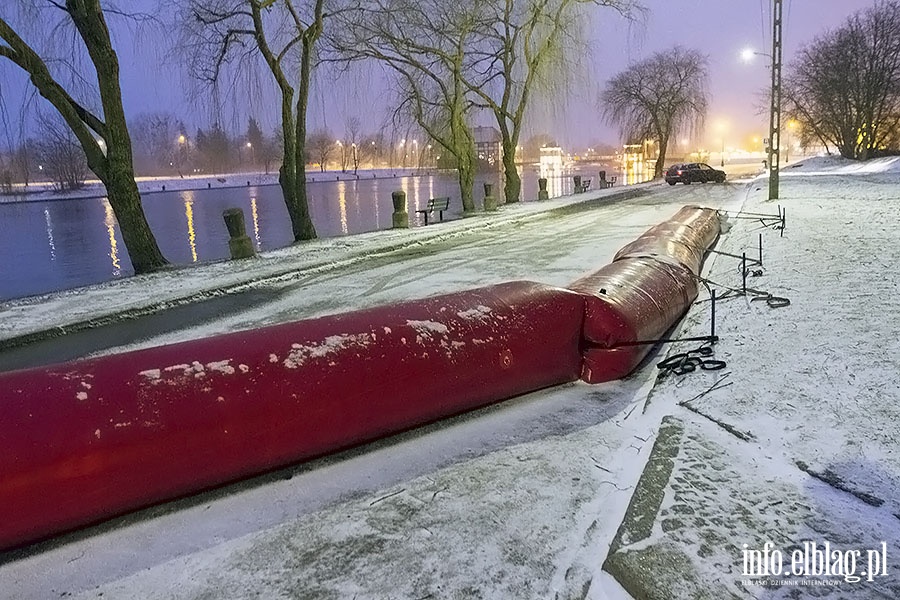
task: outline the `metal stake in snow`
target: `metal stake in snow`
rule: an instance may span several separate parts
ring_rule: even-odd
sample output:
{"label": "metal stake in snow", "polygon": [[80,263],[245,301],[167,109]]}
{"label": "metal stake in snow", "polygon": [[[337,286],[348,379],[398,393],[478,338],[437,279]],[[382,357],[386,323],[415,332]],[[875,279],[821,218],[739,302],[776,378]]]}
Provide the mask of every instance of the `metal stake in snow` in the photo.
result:
{"label": "metal stake in snow", "polygon": [[745,296],[747,293],[746,281],[748,272],[747,269],[747,264],[746,251],[742,255],[742,265],[741,269],[742,275],[742,292]]}

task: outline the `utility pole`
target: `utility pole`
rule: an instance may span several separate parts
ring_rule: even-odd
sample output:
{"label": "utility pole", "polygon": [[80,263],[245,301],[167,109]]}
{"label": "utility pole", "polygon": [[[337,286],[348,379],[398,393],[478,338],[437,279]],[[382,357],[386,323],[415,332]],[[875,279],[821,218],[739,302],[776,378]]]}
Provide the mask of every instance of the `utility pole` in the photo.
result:
{"label": "utility pole", "polygon": [[773,0],[773,30],[771,96],[768,158],[769,180],[769,200],[779,199],[780,140],[781,118],[782,76],[782,30],[783,0]]}

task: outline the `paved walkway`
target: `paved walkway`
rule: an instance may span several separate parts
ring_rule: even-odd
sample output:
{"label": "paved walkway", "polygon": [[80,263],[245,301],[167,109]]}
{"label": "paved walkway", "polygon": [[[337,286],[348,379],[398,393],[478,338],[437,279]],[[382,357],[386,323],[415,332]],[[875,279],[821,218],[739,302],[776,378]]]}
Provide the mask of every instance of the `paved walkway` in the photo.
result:
{"label": "paved walkway", "polygon": [[[897,325],[900,251],[896,242],[897,203],[891,191],[900,179],[897,174],[880,176],[799,176],[782,178],[782,205],[788,208],[784,238],[753,220],[743,220],[720,242],[719,250],[755,255],[755,237],[763,230],[766,249],[761,277],[750,277],[750,287],[792,300],[787,308],[769,308],[765,302],[742,296],[718,303],[716,358],[728,362],[728,369],[663,380],[653,390],[648,411],[664,416],[659,437],[605,566],[637,598],[659,599],[684,598],[900,598],[900,496],[897,491],[900,480],[900,394]],[[712,261],[710,278],[723,286],[741,287],[737,261],[720,255]],[[822,576],[808,560],[828,542],[840,575]],[[709,329],[708,302],[690,312],[683,334],[702,335]],[[751,551],[763,552],[768,542],[772,567],[783,562],[784,572],[747,569],[743,560]],[[744,210],[775,214],[776,204],[763,201],[763,190],[753,193]],[[868,561],[886,553],[888,567]]]}
{"label": "paved walkway", "polygon": [[[628,598],[603,567],[603,563],[636,597],[695,598],[709,581],[732,594],[744,593],[721,570],[740,563],[728,553],[740,540],[705,537],[703,550],[685,545],[701,522],[683,522],[684,537],[666,535],[675,506],[673,484],[715,492],[691,477],[734,473],[742,481],[756,456],[731,450],[732,433],[675,404],[688,389],[709,387],[705,378],[664,381],[646,402],[657,375],[653,361],[624,381],[594,386],[577,383],[532,394],[351,451],[130,515],[13,555],[0,556],[0,579],[13,598],[204,598],[302,597],[307,598]],[[135,340],[115,342],[89,352],[127,349],[418,296],[520,278],[562,285],[607,263],[617,249],[688,202],[736,210],[746,199],[747,187],[739,186],[647,186],[642,196],[609,202],[598,194],[542,206],[507,207],[500,215],[386,236],[398,236],[379,253],[359,235],[341,241],[352,249],[299,247],[266,256],[249,270],[226,263],[204,267],[205,271],[177,272],[125,283],[124,288],[83,290],[45,304],[29,301],[11,309],[39,326],[51,314],[94,325],[107,314],[140,315],[142,298],[188,304],[250,289],[265,298],[254,306],[222,314],[186,329],[161,328]],[[639,570],[646,563],[635,551],[658,542],[673,550],[653,553],[670,568],[665,577]],[[724,314],[743,305],[738,300],[722,304],[722,342],[717,353],[736,365],[729,353],[738,339]],[[713,498],[702,500],[712,514],[697,512],[724,537],[734,525]],[[751,235],[740,227],[722,241],[731,249],[748,245]],[[643,469],[653,450],[652,468],[667,451],[673,475]],[[778,482],[757,487],[774,502],[787,502]],[[690,314],[686,327],[704,331],[705,307]],[[712,263],[712,277],[728,276],[735,269],[718,260]],[[778,263],[767,264],[765,280],[775,286]],[[643,532],[652,521],[649,538],[626,532],[633,522]],[[781,252],[792,240],[793,224],[787,235],[773,253]],[[101,315],[85,310],[85,302],[104,306]],[[695,558],[711,551],[709,565]],[[752,303],[746,310],[769,310]],[[268,268],[264,276],[245,274]]]}

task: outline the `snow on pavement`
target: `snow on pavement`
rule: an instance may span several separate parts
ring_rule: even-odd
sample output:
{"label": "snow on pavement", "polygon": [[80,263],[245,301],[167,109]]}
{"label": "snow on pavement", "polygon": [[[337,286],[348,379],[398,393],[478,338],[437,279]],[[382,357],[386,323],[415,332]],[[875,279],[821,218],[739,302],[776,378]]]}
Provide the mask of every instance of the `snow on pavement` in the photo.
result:
{"label": "snow on pavement", "polygon": [[[649,537],[630,547],[619,537],[611,563],[628,555],[665,560],[641,579],[652,598],[804,598],[823,589],[741,587],[740,545],[763,543],[765,536],[784,547],[807,538],[872,549],[881,535],[895,564],[900,551],[893,483],[899,473],[890,440],[896,440],[895,332],[891,332],[895,280],[890,269],[892,186],[900,182],[892,162],[852,173],[826,174],[848,165],[809,161],[781,181],[789,223],[783,239],[768,231],[765,275],[753,284],[790,297],[793,305],[778,310],[739,298],[721,303],[717,357],[728,360],[731,384],[692,403],[705,417],[676,405],[706,390],[720,376],[713,372],[663,381],[643,406],[656,377],[653,361],[623,381],[593,387],[578,383],[538,392],[358,449],[131,516],[0,563],[0,578],[14,598],[39,598],[66,594],[81,598],[342,597],[629,598],[601,569],[663,421],[676,453],[657,514],[637,514],[654,520]],[[272,304],[141,342],[154,344],[331,312],[519,278],[561,285],[606,263],[620,246],[687,203],[736,210],[750,191],[753,209],[773,213],[773,205],[761,202],[765,181],[749,185],[650,188],[645,197],[583,209],[574,207],[475,227],[422,252],[351,268],[264,282],[279,289]],[[719,247],[732,252],[755,243],[754,221],[740,221]],[[837,588],[848,597],[898,597],[887,578],[867,587]],[[734,285],[736,268],[721,256],[710,264],[709,278]],[[688,315],[685,333],[707,332],[707,306],[701,303]],[[753,434],[751,443],[738,439],[709,418]],[[866,493],[885,502],[878,508],[860,500]]]}
{"label": "snow on pavement", "polygon": [[[784,237],[752,220],[741,220],[719,246],[723,251],[755,255],[756,236],[763,230],[766,249],[762,277],[750,278],[749,287],[791,299],[789,307],[769,308],[765,302],[738,297],[718,303],[716,358],[728,362],[728,369],[663,380],[654,390],[651,403],[660,414],[672,415],[676,441],[657,452],[672,457],[674,468],[666,481],[647,482],[647,487],[666,491],[658,511],[634,511],[655,524],[644,538],[626,540],[607,566],[639,597],[782,598],[900,598],[900,501],[897,490],[900,479],[900,381],[900,343],[897,338],[898,260],[896,221],[900,162],[887,158],[859,165],[835,158],[807,161],[782,180],[780,204],[788,210]],[[804,543],[861,553],[855,576],[866,570],[867,551],[886,547],[889,575],[855,582],[846,562],[841,577],[747,576],[743,571],[744,549],[761,550],[768,541],[783,555],[789,570],[794,551],[804,553]],[[722,286],[741,286],[735,259],[719,256],[712,261],[710,279]],[[700,303],[687,318],[685,335],[702,335],[709,330],[708,303]],[[775,214],[777,203],[765,201],[765,185],[755,186],[745,211]],[[694,583],[674,593],[675,586],[692,578]],[[676,352],[692,348],[695,344],[672,349]],[[759,582],[777,580],[778,586]]]}
{"label": "snow on pavement", "polygon": [[[405,554],[424,573],[401,584],[410,597],[424,589],[462,594],[474,585],[489,597],[544,598],[550,589],[580,590],[592,585],[618,599],[617,586],[598,571],[604,553],[652,442],[654,424],[642,422],[634,406],[643,401],[654,373],[646,369],[625,381],[597,386],[575,384],[538,392],[358,449],[120,519],[100,529],[70,536],[33,554],[0,565],[0,575],[16,598],[43,598],[51,591],[95,597],[173,596],[196,597],[221,581],[220,595],[233,597],[290,595],[293,588],[317,597],[339,597],[357,587],[399,585],[385,547]],[[399,255],[362,258],[368,245],[379,249],[379,234],[351,238],[359,257],[340,268],[302,273],[306,246],[268,254],[285,275],[260,282],[251,267],[227,263],[58,294],[39,302],[18,303],[20,325],[33,329],[73,318],[71,304],[81,320],[107,314],[106,295],[114,304],[139,306],[142,299],[165,297],[169,289],[200,290],[225,278],[278,289],[272,302],[183,331],[143,340],[139,345],[158,344],[296,318],[519,279],[564,285],[610,261],[616,249],[690,202],[732,209],[743,201],[743,185],[677,187],[656,185],[642,186],[648,193],[630,200],[591,201],[617,189],[546,203],[505,207],[499,215],[424,228],[422,232],[380,232],[381,237],[400,237],[411,246]],[[255,547],[270,555],[272,570],[259,570],[239,558]],[[293,574],[297,556],[277,555],[287,535],[310,564]],[[332,534],[365,541],[353,544],[354,554],[341,555]],[[302,552],[303,539],[316,540],[322,554]],[[407,533],[405,517],[420,519]],[[316,527],[343,520],[342,528]],[[411,510],[425,501],[429,511]],[[420,242],[422,235],[445,237]],[[332,571],[330,579],[314,573]]]}

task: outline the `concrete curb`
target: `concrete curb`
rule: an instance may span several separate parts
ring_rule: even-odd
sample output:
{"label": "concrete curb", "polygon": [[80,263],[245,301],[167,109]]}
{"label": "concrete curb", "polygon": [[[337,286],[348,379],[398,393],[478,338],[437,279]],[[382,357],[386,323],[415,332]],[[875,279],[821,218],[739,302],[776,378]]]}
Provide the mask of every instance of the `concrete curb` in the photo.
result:
{"label": "concrete curb", "polygon": [[[611,574],[635,600],[673,600],[690,597],[694,600],[741,600],[717,582],[706,581],[694,568],[690,559],[679,546],[663,537],[654,543],[649,542],[659,515],[675,464],[680,452],[685,430],[683,421],[668,415],[663,420],[651,453],[602,568]],[[689,589],[689,597],[683,594]]]}

